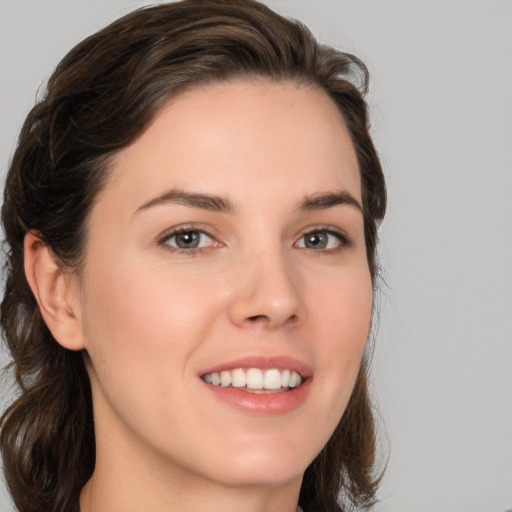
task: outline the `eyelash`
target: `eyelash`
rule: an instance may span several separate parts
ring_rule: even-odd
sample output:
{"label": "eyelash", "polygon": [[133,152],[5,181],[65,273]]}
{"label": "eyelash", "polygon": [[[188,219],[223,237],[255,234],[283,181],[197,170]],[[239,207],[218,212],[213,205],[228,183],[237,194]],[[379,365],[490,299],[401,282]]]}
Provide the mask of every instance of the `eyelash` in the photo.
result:
{"label": "eyelash", "polygon": [[[324,234],[336,238],[339,245],[333,248],[315,250],[309,248],[310,252],[319,257],[322,254],[336,254],[351,246],[352,245],[352,241],[345,232],[340,229],[333,228],[332,226],[318,226],[307,231],[300,236],[299,240],[304,240],[308,236],[320,234]],[[301,249],[309,249],[306,247],[301,247]],[[298,243],[297,241],[294,245]]]}
{"label": "eyelash", "polygon": [[211,247],[202,247],[189,249],[185,249],[169,245],[169,241],[181,234],[190,233],[198,233],[203,236],[206,236],[215,242],[215,238],[206,231],[195,226],[183,226],[179,228],[173,228],[160,236],[158,240],[158,245],[171,252],[188,256],[195,256],[201,252],[210,248]]}
{"label": "eyelash", "polygon": [[[169,241],[181,234],[192,233],[197,233],[201,236],[205,236],[216,242],[215,238],[206,231],[194,226],[183,226],[179,228],[173,228],[160,236],[157,241],[158,245],[171,252],[189,256],[194,256],[212,247],[201,247],[185,249],[170,245]],[[294,243],[294,247],[300,241],[305,239],[305,237],[318,234],[324,234],[336,238],[339,245],[333,248],[316,250],[308,247],[300,247],[298,248],[307,250],[316,256],[323,254],[336,254],[351,246],[352,242],[345,232],[341,230],[335,229],[331,226],[319,226],[305,232],[300,236],[298,241]]]}

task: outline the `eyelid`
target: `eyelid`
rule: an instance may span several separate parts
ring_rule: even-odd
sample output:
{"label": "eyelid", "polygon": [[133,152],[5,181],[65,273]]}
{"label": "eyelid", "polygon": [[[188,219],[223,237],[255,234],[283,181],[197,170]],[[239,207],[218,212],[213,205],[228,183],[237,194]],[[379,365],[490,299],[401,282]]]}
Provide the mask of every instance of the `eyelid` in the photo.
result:
{"label": "eyelid", "polygon": [[191,232],[197,232],[207,236],[216,244],[222,245],[216,236],[212,234],[211,230],[209,227],[202,224],[183,224],[175,226],[169,228],[156,237],[156,243],[169,251],[192,255],[198,252],[210,249],[212,246],[186,249],[180,249],[182,248],[172,246],[166,243],[169,239],[182,233]]}
{"label": "eyelid", "polygon": [[307,235],[317,233],[326,233],[336,237],[340,243],[338,247],[331,249],[312,249],[305,247],[300,247],[300,249],[306,249],[312,252],[325,253],[336,253],[352,245],[352,240],[346,232],[340,228],[330,225],[318,225],[316,226],[309,226],[305,228],[299,233],[298,238],[294,245],[295,245]]}
{"label": "eyelid", "polygon": [[[203,251],[208,250],[216,246],[223,246],[224,244],[218,240],[218,236],[213,235],[211,226],[200,224],[191,223],[189,224],[182,224],[168,228],[156,238],[157,245],[161,246],[170,251],[191,255]],[[297,236],[297,240],[293,245],[296,247],[299,241],[309,234],[318,233],[326,233],[337,238],[339,242],[339,246],[329,249],[313,249],[305,247],[298,247],[301,249],[306,249],[311,252],[322,253],[337,253],[352,245],[352,240],[345,231],[338,227],[331,225],[315,225],[304,228]],[[172,246],[166,243],[171,238],[182,233],[190,232],[195,231],[207,236],[212,240],[213,244],[207,247],[203,247],[184,249]]]}

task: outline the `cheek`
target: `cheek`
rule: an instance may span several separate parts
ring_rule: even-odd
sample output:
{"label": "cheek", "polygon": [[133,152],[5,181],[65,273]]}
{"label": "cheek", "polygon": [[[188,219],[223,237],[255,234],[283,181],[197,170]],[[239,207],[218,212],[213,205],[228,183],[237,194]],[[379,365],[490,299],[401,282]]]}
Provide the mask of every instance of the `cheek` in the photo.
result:
{"label": "cheek", "polygon": [[368,336],[371,318],[373,297],[373,291],[371,279],[368,269],[361,264],[361,268],[352,269],[342,272],[328,280],[324,281],[324,288],[318,291],[314,302],[317,316],[327,337],[332,344],[331,350],[340,349],[340,357],[345,351],[348,355],[353,350],[357,353],[363,349]]}
{"label": "cheek", "polygon": [[[194,354],[201,345],[218,316],[217,303],[210,295],[205,301],[205,281],[184,276],[186,272],[171,272],[166,265],[142,268],[128,263],[122,266],[119,261],[114,272],[97,272],[97,279],[87,289],[86,317],[84,323],[90,360],[91,381],[95,390],[95,405],[104,417],[112,418],[108,410],[115,411],[115,417],[124,424],[134,426],[138,432],[151,431],[154,439],[160,439],[164,446],[165,434],[172,424],[176,409],[180,410],[183,421],[188,409],[187,402],[191,398],[183,396],[183,391],[197,376],[190,369]],[[163,425],[167,426],[165,432],[160,431]],[[195,424],[195,418],[188,423]]]}
{"label": "cheek", "polygon": [[315,324],[318,330],[319,344],[324,349],[317,352],[318,356],[317,362],[319,370],[318,375],[326,380],[325,385],[333,395],[331,399],[338,402],[338,412],[345,407],[356,379],[360,366],[362,357],[369,333],[372,313],[373,290],[371,278],[368,269],[364,266],[354,271],[343,273],[329,281],[329,286],[320,291],[315,301]]}
{"label": "cheek", "polygon": [[139,348],[145,350],[160,346],[168,345],[171,340],[174,347],[184,343],[187,333],[191,334],[200,327],[198,317],[207,316],[214,302],[209,303],[204,300],[204,288],[197,280],[181,278],[179,274],[170,276],[164,269],[146,272],[137,272],[136,268],[127,268],[126,272],[118,266],[118,276],[112,274],[99,277],[87,292],[87,301],[85,326],[92,331],[88,337],[93,344],[98,338],[111,345],[119,344],[122,350]]}

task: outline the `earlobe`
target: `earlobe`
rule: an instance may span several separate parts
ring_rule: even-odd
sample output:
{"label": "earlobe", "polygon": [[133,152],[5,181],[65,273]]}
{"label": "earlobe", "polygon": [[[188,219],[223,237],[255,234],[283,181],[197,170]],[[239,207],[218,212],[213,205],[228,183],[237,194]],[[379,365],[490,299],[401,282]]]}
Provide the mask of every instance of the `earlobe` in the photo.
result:
{"label": "earlobe", "polygon": [[56,262],[52,253],[45,243],[38,237],[37,233],[31,231],[26,234],[24,241],[24,265],[26,278],[35,297],[44,320],[57,342],[64,347],[71,350],[80,350],[84,348],[83,336],[78,311],[79,305],[72,276],[64,272]]}

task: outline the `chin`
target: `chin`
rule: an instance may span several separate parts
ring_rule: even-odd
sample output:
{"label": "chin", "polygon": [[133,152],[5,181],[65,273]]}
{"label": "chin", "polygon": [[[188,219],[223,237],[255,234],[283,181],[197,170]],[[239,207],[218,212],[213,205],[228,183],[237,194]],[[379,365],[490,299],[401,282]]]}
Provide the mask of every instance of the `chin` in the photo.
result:
{"label": "chin", "polygon": [[225,485],[240,486],[280,486],[302,479],[303,473],[317,454],[311,443],[306,440],[302,443],[291,443],[282,436],[282,438],[265,441],[253,442],[251,446],[239,447],[232,450],[226,450],[225,455],[220,463],[216,464],[213,469],[216,479]]}
{"label": "chin", "polygon": [[301,479],[308,464],[298,466],[294,464],[295,461],[289,459],[278,461],[266,461],[260,460],[256,462],[248,461],[237,464],[232,468],[224,471],[217,471],[216,479],[223,485],[239,487],[246,487],[257,486],[266,487],[283,486]]}

